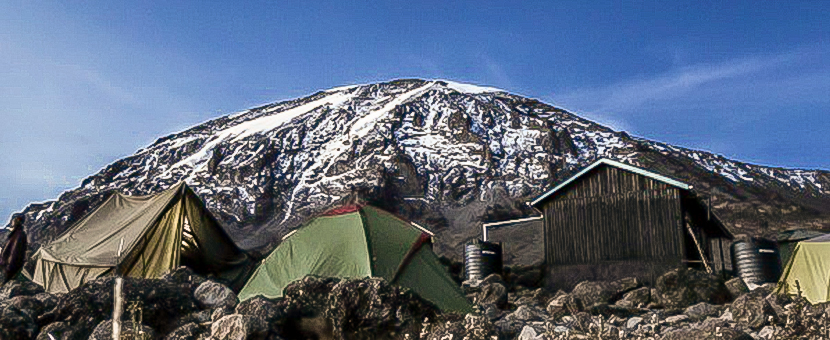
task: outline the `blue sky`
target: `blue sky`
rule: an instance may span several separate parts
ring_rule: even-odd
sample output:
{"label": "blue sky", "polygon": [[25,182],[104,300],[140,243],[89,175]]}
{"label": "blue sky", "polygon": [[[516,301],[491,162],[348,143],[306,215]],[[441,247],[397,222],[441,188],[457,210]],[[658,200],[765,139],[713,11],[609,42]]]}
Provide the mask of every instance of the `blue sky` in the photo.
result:
{"label": "blue sky", "polygon": [[774,166],[830,169],[830,39],[830,5],[826,2],[691,1],[649,2],[586,2],[428,1],[355,3],[251,1],[244,5],[205,1],[77,1],[38,3],[12,0],[0,4],[0,217],[22,209],[28,202],[51,200],[104,166],[153,142],[157,138],[212,118],[271,102],[307,95],[320,89],[408,77],[448,79],[497,87],[554,104],[633,135],[718,153],[739,160]]}

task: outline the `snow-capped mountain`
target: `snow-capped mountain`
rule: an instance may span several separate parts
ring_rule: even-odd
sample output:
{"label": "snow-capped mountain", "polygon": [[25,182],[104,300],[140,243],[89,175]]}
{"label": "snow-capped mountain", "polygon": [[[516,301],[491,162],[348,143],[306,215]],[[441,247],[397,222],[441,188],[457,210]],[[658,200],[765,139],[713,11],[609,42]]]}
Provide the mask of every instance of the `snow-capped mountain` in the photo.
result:
{"label": "snow-capped mountain", "polygon": [[481,222],[536,214],[523,203],[602,156],[661,172],[692,184],[701,194],[710,196],[714,210],[734,231],[763,234],[794,226],[830,229],[830,172],[763,167],[734,161],[703,151],[692,150],[629,136],[541,102],[496,89],[449,82],[410,80],[334,88],[303,98],[266,105],[216,119],[160,139],[131,156],[112,163],[54,201],[27,206],[30,243],[45,243],[102,201],[113,189],[132,195],[152,194],[183,180],[193,187],[238,243],[248,249],[270,245],[312,215],[358,197],[438,230],[438,250],[458,258],[458,244],[478,233]]}

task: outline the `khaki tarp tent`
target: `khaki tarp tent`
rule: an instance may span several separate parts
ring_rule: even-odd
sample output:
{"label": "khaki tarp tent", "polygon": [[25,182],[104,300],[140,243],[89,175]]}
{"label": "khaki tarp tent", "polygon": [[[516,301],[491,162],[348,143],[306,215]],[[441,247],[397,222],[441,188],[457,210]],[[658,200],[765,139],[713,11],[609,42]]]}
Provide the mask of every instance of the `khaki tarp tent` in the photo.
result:
{"label": "khaki tarp tent", "polygon": [[798,293],[796,282],[797,281],[803,296],[813,304],[830,301],[830,234],[799,242],[794,249],[778,283],[777,292],[794,295]]}
{"label": "khaki tarp tent", "polygon": [[[145,196],[126,196],[115,192],[97,208],[67,230],[54,241],[42,247],[35,253],[36,267],[32,280],[45,287],[48,292],[66,292],[79,286],[85,282],[102,276],[116,274],[133,277],[156,278],[168,270],[185,264],[199,274],[214,276],[239,290],[253,266],[248,256],[236,246],[208,211],[202,202],[190,188],[182,183],[158,194]],[[122,250],[121,257],[117,256],[119,246]]]}
{"label": "khaki tarp tent", "polygon": [[289,283],[309,275],[352,278],[381,277],[394,284],[408,288],[443,310],[470,312],[472,306],[433,252],[428,242],[427,232],[384,211],[370,206],[359,207],[353,206],[339,209],[312,220],[281,243],[260,265],[240,292],[238,297],[243,300],[259,295],[271,298],[282,296],[283,290]]}
{"label": "khaki tarp tent", "polygon": [[828,233],[819,231],[807,229],[796,229],[780,232],[779,231],[778,237],[779,255],[780,253],[781,263],[785,265],[788,261],[794,250],[794,249],[799,242],[821,236],[825,235]]}

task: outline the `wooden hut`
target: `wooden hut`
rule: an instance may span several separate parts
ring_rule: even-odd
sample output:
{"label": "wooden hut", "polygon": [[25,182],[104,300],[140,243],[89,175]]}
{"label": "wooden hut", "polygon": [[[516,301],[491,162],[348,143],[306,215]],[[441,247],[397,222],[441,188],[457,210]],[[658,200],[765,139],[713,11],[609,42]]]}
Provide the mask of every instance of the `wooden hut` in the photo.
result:
{"label": "wooden hut", "polygon": [[671,178],[633,166],[602,158],[529,203],[543,213],[546,280],[547,287],[569,289],[582,280],[607,280],[635,276],[646,282],[654,282],[657,276],[670,269],[685,265],[715,272],[731,269],[729,246],[732,235],[710,210],[708,204],[693,191],[692,186]]}

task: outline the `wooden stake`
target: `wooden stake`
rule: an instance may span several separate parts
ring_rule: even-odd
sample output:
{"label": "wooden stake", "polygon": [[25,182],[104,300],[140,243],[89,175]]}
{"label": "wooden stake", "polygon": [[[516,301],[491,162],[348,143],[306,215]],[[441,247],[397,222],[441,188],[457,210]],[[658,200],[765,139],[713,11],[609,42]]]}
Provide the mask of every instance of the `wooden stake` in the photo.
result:
{"label": "wooden stake", "polygon": [[120,340],[121,330],[121,319],[123,311],[122,289],[123,281],[122,277],[117,277],[115,284],[115,290],[113,316],[113,340]]}
{"label": "wooden stake", "polygon": [[121,319],[123,311],[123,301],[122,292],[123,280],[120,276],[118,270],[121,254],[122,253],[124,240],[121,238],[117,254],[116,268],[115,272],[117,276],[115,281],[114,294],[113,323],[112,321],[113,329],[113,340],[120,340],[121,334]]}

